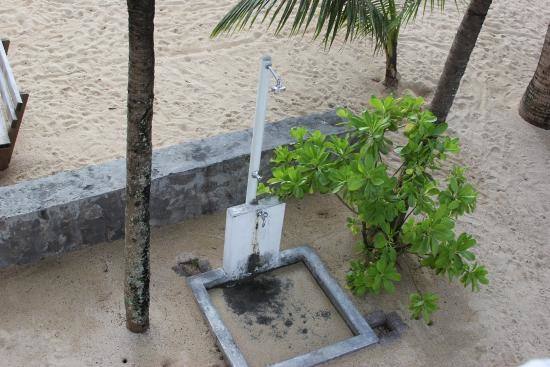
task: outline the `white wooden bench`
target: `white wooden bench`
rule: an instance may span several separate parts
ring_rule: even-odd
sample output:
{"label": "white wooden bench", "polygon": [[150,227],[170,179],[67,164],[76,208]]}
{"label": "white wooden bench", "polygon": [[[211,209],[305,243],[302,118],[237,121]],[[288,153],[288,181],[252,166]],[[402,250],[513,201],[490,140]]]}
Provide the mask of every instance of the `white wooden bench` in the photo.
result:
{"label": "white wooden bench", "polygon": [[18,88],[10,65],[7,56],[9,45],[9,40],[2,40],[2,47],[0,47],[0,93],[1,97],[0,102],[0,170],[4,170],[8,168],[23,116],[28,98],[28,94],[20,92]]}

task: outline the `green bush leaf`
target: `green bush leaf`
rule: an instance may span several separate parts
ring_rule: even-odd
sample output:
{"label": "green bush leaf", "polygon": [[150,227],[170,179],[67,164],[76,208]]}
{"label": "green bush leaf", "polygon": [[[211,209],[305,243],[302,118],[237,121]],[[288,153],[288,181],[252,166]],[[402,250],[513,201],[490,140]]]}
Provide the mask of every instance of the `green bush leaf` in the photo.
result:
{"label": "green bush leaf", "polygon": [[418,293],[414,293],[410,295],[409,304],[409,309],[413,318],[418,319],[422,317],[427,324],[431,324],[431,316],[438,308],[438,303],[439,299],[438,296],[432,293],[428,293],[422,294]]}
{"label": "green bush leaf", "polygon": [[[276,195],[282,199],[291,198],[301,199],[308,194],[335,194],[348,206],[344,210],[351,212],[346,224],[356,239],[357,259],[351,262],[346,281],[351,291],[360,296],[366,293],[393,292],[401,278],[396,266],[398,256],[405,253],[413,253],[422,265],[451,280],[458,279],[464,286],[476,291],[489,282],[487,269],[476,262],[475,247],[477,243],[471,235],[463,233],[456,237],[455,223],[459,217],[475,210],[477,193],[472,184],[468,182],[465,167],[453,167],[449,173],[443,163],[447,156],[460,151],[459,139],[448,135],[446,123],[438,124],[434,114],[423,108],[424,99],[410,96],[377,98],[373,96],[369,101],[370,107],[358,115],[345,108],[338,108],[336,112],[348,130],[344,136],[327,136],[319,131],[309,131],[302,127],[293,128],[290,133],[296,144],[276,148],[272,160],[272,176],[265,185],[259,185],[259,193]],[[414,318],[422,318],[429,323],[432,315],[437,309],[438,297],[430,293],[411,295],[410,310]],[[397,131],[402,132],[404,141],[394,136]]]}
{"label": "green bush leaf", "polygon": [[377,98],[373,96],[372,98],[371,96],[370,102],[371,106],[380,111],[385,111],[384,103],[380,100]]}

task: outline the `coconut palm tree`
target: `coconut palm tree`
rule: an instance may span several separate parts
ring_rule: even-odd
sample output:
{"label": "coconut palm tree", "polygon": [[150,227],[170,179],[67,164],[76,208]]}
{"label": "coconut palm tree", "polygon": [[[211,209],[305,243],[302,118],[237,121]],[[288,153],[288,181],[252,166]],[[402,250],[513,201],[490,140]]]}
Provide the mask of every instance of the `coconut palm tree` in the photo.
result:
{"label": "coconut palm tree", "polygon": [[471,1],[462,20],[447,58],[442,74],[440,78],[431,104],[430,109],[441,122],[445,121],[452,105],[473,50],[487,14],[493,0],[471,0]]}
{"label": "coconut palm tree", "polygon": [[550,26],[549,24],[538,65],[534,75],[528,86],[520,104],[519,113],[526,121],[536,126],[546,129],[550,129]]}
{"label": "coconut palm tree", "polygon": [[287,23],[291,23],[290,28],[290,34],[295,35],[304,32],[315,23],[313,36],[317,39],[320,35],[326,47],[330,47],[339,31],[344,31],[344,41],[352,41],[359,37],[371,37],[374,42],[374,48],[375,52],[384,50],[386,58],[386,70],[384,84],[390,88],[394,88],[398,85],[397,68],[397,46],[399,34],[402,27],[415,18],[421,9],[422,13],[427,7],[431,9],[437,7],[443,9],[446,0],[299,0],[240,0],[222,19],[214,29],[211,36],[215,37],[223,33],[242,29],[258,21],[262,22],[269,19],[269,25],[275,24],[275,34],[281,33]]}
{"label": "coconut palm tree", "polygon": [[154,69],[155,65],[154,46],[154,26],[155,0],[127,0],[129,31],[129,55],[127,117],[127,157],[126,212],[125,235],[125,290],[126,324],[130,331],[140,333],[147,330],[149,323],[149,257],[150,239],[149,210],[152,156],[151,130],[152,126],[154,91]]}

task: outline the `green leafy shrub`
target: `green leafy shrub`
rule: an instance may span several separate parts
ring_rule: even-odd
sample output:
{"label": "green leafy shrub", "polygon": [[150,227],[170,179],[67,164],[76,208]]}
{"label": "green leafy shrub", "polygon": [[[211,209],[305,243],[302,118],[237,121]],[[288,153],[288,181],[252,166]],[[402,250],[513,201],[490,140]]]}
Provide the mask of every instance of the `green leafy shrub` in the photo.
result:
{"label": "green leafy shrub", "polygon": [[[449,154],[459,152],[459,139],[443,135],[447,128],[445,123],[438,124],[434,115],[423,107],[424,99],[407,96],[402,98],[387,97],[383,100],[373,97],[370,101],[372,108],[358,115],[342,108],[337,110],[338,115],[344,119],[349,131],[344,137],[326,136],[318,131],[309,132],[303,128],[293,128],[291,134],[296,143],[291,147],[281,146],[276,149],[272,163],[272,178],[259,188],[261,192],[276,195],[283,199],[291,197],[302,199],[307,193],[335,194],[353,213],[347,224],[351,231],[359,237],[358,246],[361,255],[352,262],[347,278],[348,286],[357,295],[363,295],[367,292],[395,291],[395,283],[402,279],[396,267],[399,254],[408,253],[418,258],[420,264],[452,280],[456,278],[474,291],[488,282],[486,269],[477,263],[472,249],[476,244],[475,238],[466,233],[455,235],[455,222],[458,217],[475,209],[477,191],[467,181],[464,167],[453,167],[441,183],[442,163]],[[418,292],[410,296],[410,309],[413,317],[422,318],[429,323],[431,314],[437,309],[438,298],[435,294]],[[390,169],[389,158],[400,162]],[[389,137],[404,141],[402,145],[395,144]],[[397,138],[401,131],[405,139]]]}

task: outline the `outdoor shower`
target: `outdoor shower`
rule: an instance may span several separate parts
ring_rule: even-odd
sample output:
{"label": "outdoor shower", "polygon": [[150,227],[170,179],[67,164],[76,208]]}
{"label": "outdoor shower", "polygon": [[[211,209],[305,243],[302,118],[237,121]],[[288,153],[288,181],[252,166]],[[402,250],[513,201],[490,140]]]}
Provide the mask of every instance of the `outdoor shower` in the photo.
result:
{"label": "outdoor shower", "polygon": [[[303,263],[318,285],[340,315],[351,332],[353,336],[349,338],[271,365],[281,367],[299,367],[314,366],[343,355],[360,349],[377,342],[378,338],[371,328],[327,270],[319,257],[310,246],[297,247],[281,252],[280,247],[285,210],[285,204],[280,202],[276,197],[257,198],[257,189],[261,178],[259,174],[269,91],[280,93],[286,89],[281,78],[272,67],[271,57],[265,56],[261,60],[254,126],[252,134],[250,162],[247,180],[246,198],[245,203],[227,209],[223,259],[223,267],[188,278],[188,282],[201,309],[229,365],[235,367],[245,367],[250,366],[210,298],[209,289],[231,285],[239,288],[239,282],[276,269],[299,263]],[[270,87],[272,76],[276,84]]]}
{"label": "outdoor shower", "polygon": [[[260,77],[257,97],[256,112],[251,145],[251,151],[245,204],[229,208],[227,212],[224,248],[223,268],[227,275],[236,279],[270,265],[276,260],[279,252],[282,229],[284,217],[285,204],[273,198],[261,202],[257,201],[257,188],[261,178],[259,174],[269,91],[271,90],[277,93],[285,90],[280,77],[273,69],[270,56],[262,57],[260,65]],[[276,85],[270,88],[271,76],[275,78]]]}

